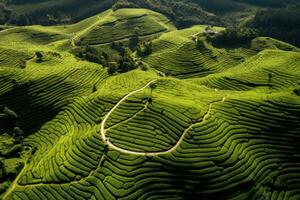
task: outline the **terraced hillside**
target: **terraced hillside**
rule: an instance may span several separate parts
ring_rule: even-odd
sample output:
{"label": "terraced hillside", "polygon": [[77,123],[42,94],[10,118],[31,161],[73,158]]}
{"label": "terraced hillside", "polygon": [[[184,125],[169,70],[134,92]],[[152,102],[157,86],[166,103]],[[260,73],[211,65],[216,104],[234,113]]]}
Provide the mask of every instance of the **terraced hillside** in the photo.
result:
{"label": "terraced hillside", "polygon": [[116,12],[109,11],[103,15],[99,16],[99,20],[91,27],[89,29],[85,29],[84,31],[77,40],[80,40],[81,45],[90,44],[90,45],[105,44],[130,38],[137,34],[138,36],[142,37],[149,36],[169,31],[172,27],[168,19],[162,15],[149,10],[141,9],[121,9]]}
{"label": "terraced hillside", "polygon": [[[300,193],[300,148],[300,52],[296,47],[269,38],[255,38],[250,47],[230,49],[214,47],[202,37],[202,46],[196,46],[193,37],[203,32],[205,25],[176,31],[161,14],[141,9],[122,9],[114,12],[110,10],[74,25],[46,27],[38,26],[14,27],[0,32],[0,53],[0,103],[5,109],[0,110],[0,120],[13,111],[17,116],[17,125],[23,132],[20,156],[7,154],[0,147],[0,198],[6,199],[133,199],[300,199]],[[74,57],[70,52],[79,38],[85,37],[88,44],[105,44],[115,40],[128,40],[134,32],[131,27],[125,28],[124,23],[144,24],[140,28],[142,35],[155,34],[158,38],[153,41],[153,53],[141,59],[134,52],[135,59],[140,59],[149,66],[149,70],[136,69],[125,73],[109,75],[106,68]],[[1,127],[0,144],[10,145],[6,140],[17,143],[12,132],[17,131]],[[13,177],[8,171],[15,160],[22,163]],[[112,38],[102,35],[104,31],[110,33]],[[163,76],[158,70],[170,76]]]}
{"label": "terraced hillside", "polygon": [[[249,46],[243,46],[231,48],[217,47],[206,41],[206,37],[201,37],[196,40],[196,35],[201,35],[205,30],[206,26],[194,26],[191,28],[172,31],[158,38],[153,41],[153,54],[142,59],[147,63],[148,63],[153,67],[167,74],[181,78],[202,77],[214,73],[222,72],[227,70],[242,63],[247,59],[255,55],[259,52],[265,49],[279,49],[289,51],[299,51],[296,47],[274,39],[261,37],[255,38]],[[217,27],[214,31],[220,31],[223,29]]]}

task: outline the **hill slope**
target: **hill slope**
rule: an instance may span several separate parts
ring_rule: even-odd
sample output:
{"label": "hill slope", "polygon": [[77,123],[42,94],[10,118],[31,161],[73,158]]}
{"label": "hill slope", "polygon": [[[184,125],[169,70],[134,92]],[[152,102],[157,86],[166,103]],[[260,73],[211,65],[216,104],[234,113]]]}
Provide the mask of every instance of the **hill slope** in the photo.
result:
{"label": "hill slope", "polygon": [[[217,48],[200,36],[200,46],[196,46],[193,36],[202,32],[206,26],[201,25],[182,30],[174,30],[163,15],[143,9],[123,9],[115,11],[110,10],[73,25],[65,26],[39,26],[11,27],[0,32],[0,59],[0,136],[0,142],[10,151],[0,148],[0,190],[2,199],[208,199],[300,199],[299,183],[300,175],[299,165],[300,125],[300,73],[299,69],[300,57],[299,50],[291,45],[269,38],[255,38],[249,48]],[[128,23],[141,24],[139,20],[148,22],[140,26],[141,36],[154,34],[158,37],[153,42],[153,53],[141,59],[133,52],[133,57],[146,63],[150,68],[145,71],[138,69],[120,74],[109,75],[103,66],[76,58],[69,51],[76,45],[75,41],[83,37],[91,44],[110,44],[111,41],[129,39],[135,31],[122,25]],[[171,76],[165,77],[156,71],[161,70]],[[115,33],[108,37],[102,33]]]}

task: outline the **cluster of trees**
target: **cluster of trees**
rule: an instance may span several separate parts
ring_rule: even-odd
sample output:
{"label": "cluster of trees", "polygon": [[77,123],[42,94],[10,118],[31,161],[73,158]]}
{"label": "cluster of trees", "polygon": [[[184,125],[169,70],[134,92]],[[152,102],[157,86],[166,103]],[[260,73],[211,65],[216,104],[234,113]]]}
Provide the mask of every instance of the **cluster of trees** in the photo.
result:
{"label": "cluster of trees", "polygon": [[300,97],[300,89],[294,89],[293,91],[296,95]]}
{"label": "cluster of trees", "polygon": [[280,7],[284,7],[290,3],[298,1],[296,0],[190,0],[193,2],[199,5],[210,12],[216,13],[218,14],[222,14],[230,12],[242,11],[246,9],[250,6],[254,5],[262,7],[267,7],[271,8]]}
{"label": "cluster of trees", "polygon": [[5,4],[0,2],[0,24],[5,24],[9,19],[11,14],[11,10],[8,9],[5,5]]}
{"label": "cluster of trees", "polygon": [[241,2],[251,4],[259,6],[268,7],[282,7],[294,1],[295,0],[236,0],[234,1]]}
{"label": "cluster of trees", "polygon": [[143,57],[150,55],[152,52],[152,41],[141,41],[139,37],[138,30],[135,30],[135,32],[134,36],[130,38],[129,43],[129,45],[128,45],[131,51],[136,51],[138,56]]}
{"label": "cluster of trees", "polygon": [[[3,193],[7,190],[24,166],[24,163],[20,161],[21,162],[17,162],[14,166],[12,166],[5,164],[5,158],[1,157],[0,158],[0,195],[2,196]],[[18,152],[13,152],[20,154],[20,151],[16,151]],[[16,157],[16,155],[15,155],[11,157]],[[21,149],[16,149],[19,150]]]}
{"label": "cluster of trees", "polygon": [[43,57],[44,57],[42,52],[38,51],[36,53],[35,51],[36,61],[38,63],[39,63],[43,61]]}
{"label": "cluster of trees", "polygon": [[38,24],[49,25],[67,23],[76,22],[89,17],[110,8],[119,0],[103,0],[99,1],[91,0],[62,0],[58,1],[46,0],[6,0],[7,7],[11,9],[12,11],[9,23],[14,24],[21,25]]}
{"label": "cluster of trees", "polygon": [[17,118],[18,118],[18,115],[12,110],[5,106],[0,105],[0,127],[5,128],[11,128],[15,127]]}
{"label": "cluster of trees", "polygon": [[253,39],[258,36],[258,34],[255,29],[247,28],[241,28],[229,27],[231,28],[226,28],[226,30],[222,31],[215,36],[210,37],[209,39],[213,44],[218,45],[226,45],[230,46],[241,45],[249,44],[251,41]]}
{"label": "cluster of trees", "polygon": [[300,8],[292,7],[287,9],[270,9],[261,11],[257,13],[254,19],[251,24],[251,26],[257,29],[260,35],[272,37],[282,40],[300,47]]}
{"label": "cluster of trees", "polygon": [[118,43],[114,42],[111,44],[111,48],[115,50],[119,53],[119,59],[118,59],[112,62],[115,66],[115,71],[118,71],[122,73],[135,69],[139,68],[138,67],[137,63],[136,63],[134,58],[131,56],[132,52],[129,48],[125,46],[120,42]]}
{"label": "cluster of trees", "polygon": [[[0,4],[0,23],[4,23],[10,18],[9,23],[20,25],[37,24],[49,25],[76,22],[89,17],[112,7],[114,11],[121,8],[147,8],[162,13],[168,17],[180,28],[187,27],[196,24],[204,24],[224,25],[227,21],[232,22],[231,17],[227,18],[217,17],[207,12],[222,14],[230,12],[237,12],[245,10],[252,4],[263,7],[278,8],[285,8],[289,5],[297,5],[298,0],[225,0],[150,0],[103,0],[99,1],[93,0],[63,0],[59,1],[45,0],[0,0],[0,2],[8,3],[6,7]],[[80,8],[79,10],[75,8]]]}
{"label": "cluster of trees", "polygon": [[144,57],[150,55],[152,52],[152,41],[145,41],[143,42],[139,42],[136,48],[137,55],[141,57]]}
{"label": "cluster of trees", "polygon": [[73,49],[73,54],[79,58],[92,62],[101,64],[102,66],[107,68],[109,73],[110,74],[114,74],[115,72],[119,72],[123,73],[137,68],[138,66],[134,59],[131,55],[131,50],[123,45],[122,43],[117,43],[113,42],[111,46],[111,48],[117,52],[117,54],[109,54],[103,51],[99,51],[95,48],[88,45],[84,47],[79,47],[74,50]]}
{"label": "cluster of trees", "polygon": [[161,13],[165,15],[171,19],[177,26],[181,28],[188,27],[195,24],[201,24],[205,23],[216,24],[220,24],[220,20],[214,16],[210,15],[205,11],[196,3],[190,0],[157,0],[153,1],[137,0],[119,0],[113,7],[114,10],[122,8],[145,8],[153,10]]}
{"label": "cluster of trees", "polygon": [[191,0],[195,3],[199,5],[209,11],[214,13],[221,14],[229,12],[233,12],[239,10],[243,10],[244,8],[244,6],[234,1],[214,0]]}
{"label": "cluster of trees", "polygon": [[23,131],[17,126],[17,122],[18,116],[14,111],[5,106],[0,105],[0,130],[5,130],[12,134],[17,140],[22,140],[24,135]]}
{"label": "cluster of trees", "polygon": [[128,45],[125,45],[121,42],[111,42],[111,49],[115,51],[112,53],[108,53],[104,51],[100,51],[97,49],[88,45],[83,47],[82,46],[75,49],[72,52],[76,57],[92,62],[100,64],[108,69],[109,74],[113,74],[116,72],[122,73],[139,68],[139,67],[143,70],[147,70],[148,68],[144,63],[136,59],[132,55],[135,50],[138,56],[142,57],[150,55],[152,52],[152,41],[141,41],[136,30],[135,33],[129,40]]}

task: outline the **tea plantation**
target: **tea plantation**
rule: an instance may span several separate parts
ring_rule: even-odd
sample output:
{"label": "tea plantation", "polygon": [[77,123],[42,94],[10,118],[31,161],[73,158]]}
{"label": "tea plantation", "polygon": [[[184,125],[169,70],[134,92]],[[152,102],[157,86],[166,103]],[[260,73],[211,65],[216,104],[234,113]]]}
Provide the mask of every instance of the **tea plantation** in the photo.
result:
{"label": "tea plantation", "polygon": [[[20,156],[11,156],[0,149],[0,186],[1,198],[6,200],[65,199],[91,200],[102,199],[148,199],[300,199],[300,53],[298,48],[271,38],[257,37],[247,46],[229,48],[212,45],[203,34],[206,24],[178,30],[161,14],[146,9],[120,9],[116,11],[109,10],[73,25],[59,26],[28,26],[8,27],[0,32],[0,106],[0,121],[13,112],[17,115],[15,125],[23,130]],[[137,34],[144,41],[152,39],[152,54],[141,57],[132,49],[133,59],[147,66],[147,70],[139,68],[123,73],[109,74],[107,67],[75,57],[71,52],[73,48],[88,46],[109,49],[113,41],[125,43]],[[14,176],[10,176],[12,158],[24,164]],[[15,140],[10,127],[1,128],[0,143],[4,135],[7,139]],[[216,31],[223,31],[223,27],[216,27]]]}

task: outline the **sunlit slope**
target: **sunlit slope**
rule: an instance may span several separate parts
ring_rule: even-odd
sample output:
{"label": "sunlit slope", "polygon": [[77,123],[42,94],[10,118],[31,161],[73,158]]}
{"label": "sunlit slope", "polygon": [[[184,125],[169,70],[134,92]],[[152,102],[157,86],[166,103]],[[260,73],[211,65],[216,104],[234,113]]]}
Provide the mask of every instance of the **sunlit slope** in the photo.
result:
{"label": "sunlit slope", "polygon": [[[114,41],[118,41],[128,39],[133,36],[137,34],[141,37],[149,36],[153,36],[170,30],[174,28],[169,20],[164,16],[158,13],[149,10],[143,9],[120,9],[114,12],[110,10],[96,17],[97,21],[96,21],[87,28],[78,34],[76,38],[75,42],[81,45],[86,44],[94,45],[110,43]],[[84,24],[82,22],[70,28],[75,28]],[[94,17],[88,20],[96,19]]]}
{"label": "sunlit slope", "polygon": [[38,67],[30,66],[26,70],[18,69],[11,69],[6,67],[0,69],[1,77],[0,99],[1,105],[6,105],[17,113],[19,117],[18,123],[24,130],[27,136],[31,134],[42,125],[58,113],[62,107],[70,103],[74,97],[87,95],[92,93],[94,87],[101,83],[102,80],[108,76],[106,70],[101,67],[84,63],[80,66],[81,63],[72,63],[77,66],[67,66],[63,68],[58,63],[58,67],[50,65],[42,65]]}
{"label": "sunlit slope", "polygon": [[21,50],[25,53],[31,52],[37,50],[41,51],[49,48],[60,51],[67,51],[71,48],[77,45],[88,45],[109,44],[114,41],[127,41],[133,36],[137,35],[141,38],[150,38],[175,29],[171,22],[163,15],[150,10],[142,9],[120,9],[116,11],[109,10],[72,25],[58,26],[40,26],[36,25],[32,26],[25,26],[11,27],[8,29],[0,31],[0,35],[1,39],[0,44],[2,48],[7,48],[20,51]]}
{"label": "sunlit slope", "polygon": [[2,48],[0,46],[0,65],[3,67],[9,67],[22,68],[20,67],[24,66],[24,61],[25,63],[27,59],[30,59],[31,55],[26,53],[27,52],[18,51],[18,50]]}
{"label": "sunlit slope", "polygon": [[273,90],[283,90],[289,87],[297,87],[300,83],[300,52],[293,52],[277,50],[264,50],[257,55],[247,60],[243,63],[223,73],[210,75],[201,79],[197,79],[189,80],[190,81],[213,88],[224,90],[248,90],[258,88],[265,89],[269,88]]}
{"label": "sunlit slope", "polygon": [[[149,81],[157,78],[155,74],[136,71],[110,79],[101,84],[98,91],[87,96],[75,98],[72,103],[64,107],[52,121],[46,124],[35,134],[25,139],[25,143],[38,148],[31,160],[26,166],[16,186],[6,199],[33,199],[41,197],[47,199],[157,199],[172,198],[179,199],[194,198],[237,199],[241,198],[266,199],[299,199],[299,160],[298,155],[299,145],[300,99],[287,90],[271,94],[251,92],[218,91],[194,84],[172,79],[159,79],[156,83],[157,87],[152,91],[148,88],[130,97],[117,108],[107,123],[106,128],[111,129],[106,133],[112,143],[125,151],[132,151],[132,153],[125,153],[108,147],[101,137],[100,126],[101,121],[108,112],[125,94],[141,87]],[[170,152],[164,153],[174,145],[176,140],[180,142],[177,148]],[[157,152],[156,156],[147,155],[147,152]],[[145,155],[137,155],[140,151]],[[127,83],[121,87],[121,83]],[[125,126],[127,130],[123,132]]]}
{"label": "sunlit slope", "polygon": [[[157,39],[153,41],[153,53],[149,56],[142,59],[151,66],[169,75],[181,78],[202,77],[210,74],[222,72],[236,66],[264,49],[280,49],[290,51],[297,51],[298,49],[293,46],[280,41],[269,38],[264,38],[260,37],[253,40],[251,44],[247,46],[237,47],[218,47],[214,46],[205,39],[205,37],[200,37],[197,44],[195,36],[203,33],[206,26],[196,26],[186,29],[173,31],[162,35]],[[216,32],[222,30],[222,28],[215,28]]]}

